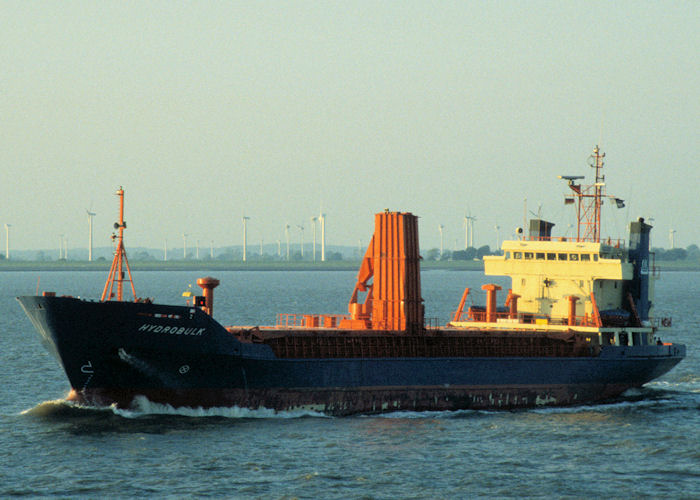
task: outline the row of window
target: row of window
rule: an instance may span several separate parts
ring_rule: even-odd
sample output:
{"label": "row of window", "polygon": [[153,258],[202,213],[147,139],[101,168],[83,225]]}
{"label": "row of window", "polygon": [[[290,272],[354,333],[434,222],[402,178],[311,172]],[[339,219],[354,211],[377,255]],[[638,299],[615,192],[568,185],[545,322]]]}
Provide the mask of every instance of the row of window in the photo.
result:
{"label": "row of window", "polygon": [[[563,261],[598,261],[598,254],[582,253],[557,253],[547,252],[549,253],[541,252],[512,252],[512,258],[515,259],[534,260]],[[511,252],[506,252],[506,258],[511,259]]]}

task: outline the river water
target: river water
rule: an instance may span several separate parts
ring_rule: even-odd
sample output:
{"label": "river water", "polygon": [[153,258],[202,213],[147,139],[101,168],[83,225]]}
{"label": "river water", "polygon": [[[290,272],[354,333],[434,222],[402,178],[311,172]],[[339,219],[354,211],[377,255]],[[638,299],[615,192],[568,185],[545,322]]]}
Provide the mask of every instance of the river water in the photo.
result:
{"label": "river water", "polygon": [[[661,334],[666,341],[686,343],[689,357],[663,377],[606,404],[568,408],[515,411],[406,412],[383,415],[331,418],[314,414],[218,409],[206,411],[173,409],[144,401],[133,411],[83,409],[64,402],[69,386],[57,362],[45,351],[14,297],[42,290],[93,298],[100,296],[105,277],[102,272],[0,272],[0,390],[2,394],[0,410],[0,496],[127,497],[154,495],[161,497],[315,498],[620,497],[700,498],[700,360],[697,335],[700,325],[700,273],[665,273],[657,284],[656,316],[673,316],[673,328]],[[215,293],[214,317],[224,324],[252,325],[274,323],[276,313],[345,313],[355,272],[250,272],[216,272],[222,283]],[[421,273],[427,315],[445,324],[458,303],[465,285],[478,290],[485,279],[480,272],[431,271]],[[183,303],[182,292],[208,272],[137,272],[134,277],[138,295],[166,303]],[[489,279],[507,287],[508,281]]]}

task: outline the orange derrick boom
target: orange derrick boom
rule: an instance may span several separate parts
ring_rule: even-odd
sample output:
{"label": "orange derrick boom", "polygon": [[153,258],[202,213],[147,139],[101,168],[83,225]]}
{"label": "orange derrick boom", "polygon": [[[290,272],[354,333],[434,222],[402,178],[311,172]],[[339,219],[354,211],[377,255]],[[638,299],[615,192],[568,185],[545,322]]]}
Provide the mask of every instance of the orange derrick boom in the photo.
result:
{"label": "orange derrick boom", "polygon": [[[350,319],[341,321],[340,328],[358,329],[415,331],[423,328],[424,312],[420,281],[420,260],[418,240],[417,217],[412,214],[386,211],[375,215],[375,231],[362,261],[354,291],[349,302]],[[358,302],[358,292],[366,292],[365,303]]]}

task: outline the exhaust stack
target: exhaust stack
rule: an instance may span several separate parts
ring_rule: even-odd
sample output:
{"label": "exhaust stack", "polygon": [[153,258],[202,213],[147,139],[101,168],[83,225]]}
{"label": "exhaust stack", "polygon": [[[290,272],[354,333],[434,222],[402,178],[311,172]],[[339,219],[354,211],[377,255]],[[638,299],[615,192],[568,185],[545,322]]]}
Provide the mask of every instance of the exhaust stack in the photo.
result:
{"label": "exhaust stack", "polygon": [[203,295],[204,303],[205,304],[201,305],[202,310],[211,316],[213,315],[213,298],[214,294],[213,290],[220,284],[219,280],[212,277],[206,277],[204,278],[199,278],[197,281],[197,285],[203,289]]}

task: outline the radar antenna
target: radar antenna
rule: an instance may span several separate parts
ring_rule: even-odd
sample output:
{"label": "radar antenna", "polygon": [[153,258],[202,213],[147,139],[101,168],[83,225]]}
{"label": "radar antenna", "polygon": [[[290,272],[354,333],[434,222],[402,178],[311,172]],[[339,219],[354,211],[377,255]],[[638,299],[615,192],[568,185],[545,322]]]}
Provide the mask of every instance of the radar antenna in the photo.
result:
{"label": "radar antenna", "polygon": [[[112,233],[112,239],[116,245],[113,262],[101,297],[101,301],[110,300],[115,297],[113,290],[114,285],[116,282],[116,300],[123,301],[123,281],[129,281],[135,301],[136,299],[136,294],[125,248],[123,242],[123,232],[126,227],[124,219],[124,191],[121,185],[116,194],[119,198],[119,221],[114,223],[114,229],[118,230],[118,234]],[[125,279],[124,266],[128,275],[128,279]]]}

